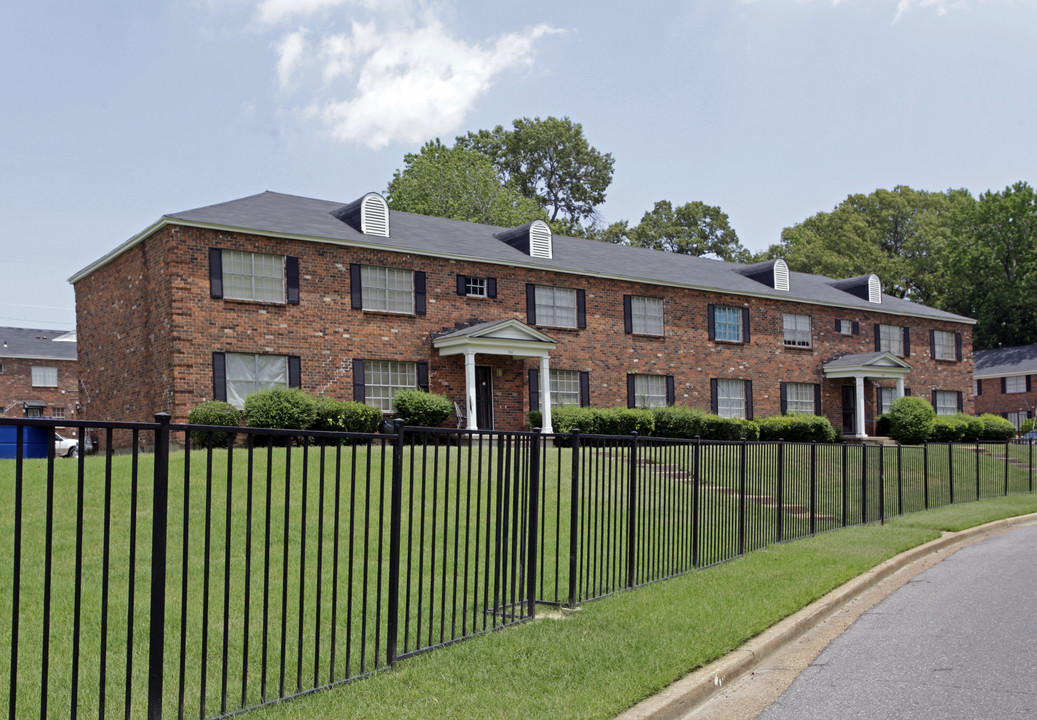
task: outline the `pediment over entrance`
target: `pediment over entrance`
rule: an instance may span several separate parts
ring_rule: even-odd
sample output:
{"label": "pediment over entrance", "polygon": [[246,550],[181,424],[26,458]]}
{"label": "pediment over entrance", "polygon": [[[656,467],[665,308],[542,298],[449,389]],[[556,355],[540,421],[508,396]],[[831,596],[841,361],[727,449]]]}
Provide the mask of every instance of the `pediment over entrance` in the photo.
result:
{"label": "pediment over entrance", "polygon": [[841,378],[858,376],[895,378],[905,376],[912,368],[911,364],[887,351],[845,355],[822,364],[825,378]]}
{"label": "pediment over entrance", "polygon": [[477,323],[458,329],[435,334],[433,338],[433,346],[444,356],[468,353],[503,355],[519,358],[544,358],[557,347],[557,341],[536,329],[514,318],[509,318],[497,321]]}

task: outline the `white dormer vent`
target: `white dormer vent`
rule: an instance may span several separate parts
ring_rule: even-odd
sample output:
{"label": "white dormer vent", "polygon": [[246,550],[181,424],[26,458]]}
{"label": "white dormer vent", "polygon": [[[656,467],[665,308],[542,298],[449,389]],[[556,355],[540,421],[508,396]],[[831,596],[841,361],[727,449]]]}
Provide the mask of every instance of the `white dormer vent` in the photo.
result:
{"label": "white dormer vent", "polygon": [[773,271],[774,289],[788,292],[790,288],[789,281],[789,269],[786,262],[782,259],[777,259],[774,264]]}
{"label": "white dormer vent", "polygon": [[361,200],[361,232],[368,235],[374,235],[389,237],[389,216],[387,204],[384,198],[376,193],[369,193]]}
{"label": "white dormer vent", "polygon": [[542,221],[537,220],[532,223],[529,230],[530,248],[530,256],[537,257],[552,259],[552,233],[550,227]]}
{"label": "white dormer vent", "polygon": [[873,303],[880,304],[881,302],[881,284],[878,276],[874,274],[870,274],[868,278],[868,300]]}

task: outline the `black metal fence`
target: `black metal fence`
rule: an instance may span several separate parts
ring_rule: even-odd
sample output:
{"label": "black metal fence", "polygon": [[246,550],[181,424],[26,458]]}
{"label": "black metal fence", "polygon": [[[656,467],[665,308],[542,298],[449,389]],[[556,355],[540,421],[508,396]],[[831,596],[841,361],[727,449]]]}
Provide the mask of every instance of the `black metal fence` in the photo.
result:
{"label": "black metal fence", "polygon": [[0,619],[0,683],[0,702],[6,700],[9,717],[216,718],[363,677],[424,651],[531,619],[538,604],[572,605],[726,560],[771,543],[941,505],[1033,490],[1033,446],[995,443],[900,447],[689,441],[585,435],[545,436],[537,432],[476,432],[395,427],[390,434],[345,434],[234,428],[227,448],[221,446],[226,428],[170,424],[166,415],[152,423],[60,422],[97,435],[105,450],[93,457],[56,458],[50,441],[44,458],[27,459],[22,440],[27,428],[54,429],[54,420],[0,420],[17,428],[17,452],[12,460],[0,460]]}

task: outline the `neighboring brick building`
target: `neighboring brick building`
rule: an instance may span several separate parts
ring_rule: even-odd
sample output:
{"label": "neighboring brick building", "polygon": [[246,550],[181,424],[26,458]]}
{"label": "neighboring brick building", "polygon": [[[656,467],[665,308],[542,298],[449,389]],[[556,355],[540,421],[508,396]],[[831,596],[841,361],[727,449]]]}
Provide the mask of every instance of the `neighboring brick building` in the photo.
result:
{"label": "neighboring brick building", "polygon": [[975,412],[980,413],[993,413],[1009,419],[1018,428],[1025,419],[1032,419],[1037,408],[1037,390],[1031,378],[1037,374],[1037,344],[974,352],[974,380]]}
{"label": "neighboring brick building", "polygon": [[53,417],[61,419],[72,419],[76,412],[78,396],[77,345],[74,333],[52,330],[1,327],[0,332],[0,417]]}
{"label": "neighboring brick building", "polygon": [[85,413],[96,419],[139,420],[165,409],[181,421],[195,404],[215,397],[239,404],[250,390],[283,383],[341,399],[360,399],[387,410],[392,391],[414,385],[447,394],[467,413],[469,427],[521,428],[526,410],[576,402],[593,406],[683,404],[731,415],[764,416],[786,411],[819,412],[848,434],[864,436],[877,412],[904,391],[936,399],[942,411],[971,410],[971,320],[882,294],[875,275],[839,280],[789,271],[781,260],[751,266],[556,236],[540,221],[513,230],[391,211],[374,192],[348,205],[267,192],[222,204],[169,215],[75,275],[81,372],[89,387]]}

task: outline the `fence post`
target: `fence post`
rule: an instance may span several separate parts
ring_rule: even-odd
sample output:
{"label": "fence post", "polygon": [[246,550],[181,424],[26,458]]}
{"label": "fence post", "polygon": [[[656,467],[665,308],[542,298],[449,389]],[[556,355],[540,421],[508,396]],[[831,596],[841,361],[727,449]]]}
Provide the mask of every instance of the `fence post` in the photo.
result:
{"label": "fence post", "polygon": [[1033,493],[1033,440],[1031,437],[1028,442],[1028,488],[1029,492]]}
{"label": "fence post", "polygon": [[745,553],[745,541],[746,487],[746,459],[747,443],[746,438],[742,437],[740,445],[739,493],[738,543],[738,554],[741,555]]}
{"label": "fence post", "polygon": [[168,489],[169,451],[171,414],[167,413],[156,413],[153,418],[158,425],[155,432],[154,485],[152,511],[152,521],[149,636],[148,687],[148,703],[147,716],[149,720],[161,720],[162,714],[166,577],[168,506]]}
{"label": "fence post", "polygon": [[[980,479],[980,440],[978,436],[976,440],[975,457],[976,479],[976,501],[980,499],[981,486]],[[1007,468],[1007,448],[1006,450],[1005,459]]]}
{"label": "fence post", "polygon": [[629,467],[627,547],[627,587],[633,587],[635,582],[636,524],[637,480],[638,445],[638,432],[633,430],[630,462]]}
{"label": "fence post", "polygon": [[955,501],[954,496],[954,485],[953,462],[953,444],[948,441],[948,459],[949,489],[949,502],[953,505]]}
{"label": "fence post", "polygon": [[1004,482],[1004,494],[1007,498],[1009,486],[1009,459],[1010,441],[1006,440],[1004,450],[1004,471],[1005,475]]}
{"label": "fence post", "polygon": [[928,458],[928,443],[924,442],[922,447],[923,451],[923,481],[924,503],[924,509],[929,510],[929,481]]}
{"label": "fence post", "polygon": [[391,481],[392,491],[391,499],[388,598],[386,633],[386,647],[387,661],[390,667],[395,667],[397,655],[398,632],[399,599],[402,511],[402,486],[404,447],[404,420],[396,419],[393,424],[395,436],[393,443],[393,460]]}
{"label": "fence post", "polygon": [[879,504],[880,524],[884,524],[885,516],[885,475],[884,446],[879,444],[879,462],[880,466],[879,475]]}
{"label": "fence post", "polygon": [[572,445],[571,471],[569,554],[569,590],[568,603],[570,607],[575,607],[577,603],[577,572],[578,550],[578,516],[580,465],[580,430],[575,428],[571,431]]}
{"label": "fence post", "polygon": [[529,468],[530,478],[528,485],[529,501],[529,509],[527,561],[527,594],[528,618],[535,618],[537,567],[537,544],[539,507],[540,453],[541,428],[534,428],[531,443]]}
{"label": "fence post", "polygon": [[903,496],[902,447],[898,441],[897,448],[897,516],[903,515]]}
{"label": "fence post", "polygon": [[861,514],[862,524],[866,524],[868,520],[867,492],[868,472],[867,452],[868,448],[868,444],[862,444],[861,476]]}
{"label": "fence post", "polygon": [[693,495],[692,540],[692,563],[693,567],[698,567],[698,545],[700,501],[699,497],[701,462],[700,456],[701,442],[701,436],[695,436],[694,457]]}
{"label": "fence post", "polygon": [[777,542],[783,542],[783,519],[784,509],[783,505],[784,485],[784,440],[780,437],[778,443],[777,476],[777,517],[776,528]]}
{"label": "fence post", "polygon": [[842,449],[842,527],[846,527],[848,523],[847,517],[848,513],[848,444],[844,441]]}
{"label": "fence post", "polygon": [[810,464],[810,504],[809,508],[810,516],[810,535],[816,534],[816,464],[817,442],[811,443]]}

